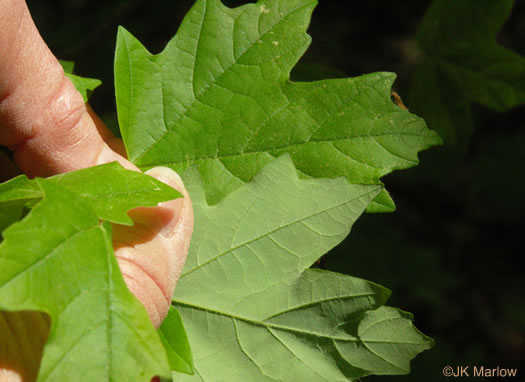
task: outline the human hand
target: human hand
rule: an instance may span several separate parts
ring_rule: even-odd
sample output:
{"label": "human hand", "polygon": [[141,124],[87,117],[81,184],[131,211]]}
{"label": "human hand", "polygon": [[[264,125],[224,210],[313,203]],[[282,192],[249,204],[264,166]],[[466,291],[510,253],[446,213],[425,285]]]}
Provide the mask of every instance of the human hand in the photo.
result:
{"label": "human hand", "polygon": [[[125,168],[140,171],[126,159],[122,142],[113,135],[83,100],[70,81],[64,76],[62,68],[39,35],[24,0],[0,0],[0,144],[9,148],[19,169],[30,177],[52,175],[118,160]],[[172,293],[186,257],[193,227],[193,214],[190,199],[178,175],[169,169],[158,167],[150,170],[146,173],[153,176],[181,192],[183,198],[166,202],[155,208],[136,208],[129,213],[135,224],[133,227],[113,225],[113,244],[118,262],[128,288],[143,303],[156,328],[160,325],[169,308]],[[41,354],[49,328],[49,320],[43,313],[0,313],[0,344],[8,344],[0,348],[0,381],[26,381],[35,379]],[[4,157],[0,157],[0,173],[8,169]]]}

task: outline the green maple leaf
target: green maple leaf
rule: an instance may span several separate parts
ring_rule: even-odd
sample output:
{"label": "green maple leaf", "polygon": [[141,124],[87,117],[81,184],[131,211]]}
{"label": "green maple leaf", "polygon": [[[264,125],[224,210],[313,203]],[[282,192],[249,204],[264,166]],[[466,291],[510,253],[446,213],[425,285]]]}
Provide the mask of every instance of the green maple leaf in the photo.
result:
{"label": "green maple leaf", "polygon": [[[185,18],[176,35],[161,54],[152,55],[130,34],[121,27],[118,34],[115,63],[115,83],[119,122],[130,160],[143,169],[160,165],[167,166],[181,173],[195,163],[200,171],[208,202],[214,204],[252,178],[261,168],[283,153],[290,153],[299,172],[305,177],[331,177],[346,176],[352,184],[381,184],[379,178],[392,171],[417,165],[417,152],[440,142],[436,134],[427,129],[424,121],[391,103],[391,87],[396,75],[389,73],[376,73],[350,79],[325,80],[310,83],[290,82],[290,71],[308,47],[310,39],[306,32],[316,0],[264,0],[233,9],[224,6],[217,0],[198,0]],[[384,190],[378,195],[370,208],[374,211],[392,211],[395,205]]]}
{"label": "green maple leaf", "polygon": [[179,193],[151,177],[124,169],[115,163],[49,178],[29,180],[23,175],[0,185],[0,212],[15,207],[32,208],[22,221],[11,224],[3,233],[3,241],[0,246],[0,310],[37,310],[49,314],[52,324],[37,381],[149,381],[156,374],[169,375],[168,361],[161,342],[143,307],[128,290],[120,273],[112,248],[110,221],[128,225],[132,222],[126,213],[130,208],[140,206],[154,206],[159,202],[179,197]]}
{"label": "green maple leaf", "polygon": [[413,327],[409,315],[393,308],[381,307],[390,294],[386,289],[370,282],[337,273],[308,269],[316,260],[346,237],[353,223],[381,190],[381,185],[350,185],[345,178],[300,180],[289,156],[284,156],[267,165],[253,180],[225,197],[218,205],[210,206],[206,201],[197,168],[191,168],[186,175],[189,180],[195,215],[195,231],[189,255],[172,301],[183,317],[194,355],[194,376],[176,375],[175,381],[345,381],[372,374],[403,374],[409,372],[409,362],[415,355],[431,346],[431,341]]}
{"label": "green maple leaf", "polygon": [[464,146],[473,129],[471,103],[475,102],[497,111],[505,111],[518,105],[525,103],[525,58],[498,44],[495,39],[498,32],[510,14],[514,3],[514,0],[435,0],[426,14],[418,34],[419,47],[424,54],[423,61],[416,70],[410,103],[411,109],[423,116],[431,128],[435,129],[449,143]]}
{"label": "green maple leaf", "polygon": [[199,0],[185,19],[179,31],[162,54],[153,56],[127,32],[120,29],[115,66],[119,120],[130,159],[144,169],[164,164],[182,173],[194,201],[196,224],[189,257],[173,300],[185,321],[195,354],[193,363],[180,317],[172,310],[157,337],[143,308],[126,288],[113,255],[109,222],[131,224],[126,212],[135,206],[150,205],[179,195],[140,174],[121,173],[110,165],[46,179],[29,180],[22,176],[0,186],[0,228],[6,227],[0,247],[0,310],[40,310],[50,314],[52,325],[38,380],[146,380],[155,374],[166,375],[167,367],[195,375],[175,375],[176,380],[227,381],[267,380],[347,381],[371,374],[407,374],[411,358],[431,346],[431,340],[413,328],[410,314],[383,306],[390,292],[374,283],[339,274],[308,269],[315,261],[343,239],[363,210],[392,210],[394,205],[378,178],[392,171],[417,164],[417,152],[439,142],[439,138],[426,128],[422,120],[392,104],[389,97],[394,74],[378,73],[355,78],[302,83],[289,82],[289,73],[311,41],[306,31],[316,0],[267,0],[234,9],[225,8],[218,0]]}

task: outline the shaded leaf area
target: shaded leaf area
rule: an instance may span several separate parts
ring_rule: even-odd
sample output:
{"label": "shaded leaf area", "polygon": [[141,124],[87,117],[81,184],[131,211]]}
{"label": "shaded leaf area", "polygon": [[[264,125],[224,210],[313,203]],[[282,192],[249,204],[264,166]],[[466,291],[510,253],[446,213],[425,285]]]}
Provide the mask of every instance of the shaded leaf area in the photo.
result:
{"label": "shaded leaf area", "polygon": [[514,4],[513,0],[492,1],[488,0],[435,0],[426,14],[418,34],[419,46],[425,56],[423,62],[417,67],[413,83],[410,105],[411,109],[423,117],[432,129],[436,130],[449,144],[464,147],[473,131],[473,118],[470,104],[474,102],[497,111],[506,111],[525,102],[525,57],[496,43],[496,36],[509,16]]}
{"label": "shaded leaf area", "polygon": [[[0,210],[0,233],[6,228],[15,222],[19,220],[22,216],[24,203],[18,203],[14,202],[14,203],[5,204]],[[0,235],[0,243],[2,239]]]}
{"label": "shaded leaf area", "polygon": [[293,380],[316,381],[344,381],[372,374],[406,374],[409,370],[409,361],[417,354],[431,346],[431,341],[412,326],[411,316],[392,308],[382,306],[390,294],[387,290],[371,282],[331,272],[308,269],[317,259],[347,236],[353,223],[381,190],[380,185],[350,185],[345,178],[300,180],[289,156],[283,156],[264,168],[254,179],[225,198],[218,205],[210,206],[199,183],[200,177],[196,168],[189,169],[186,175],[190,182],[196,222],[194,236],[187,262],[178,284],[173,301],[183,317],[194,354],[195,376],[176,375],[175,380],[216,381],[288,381]]}
{"label": "shaded leaf area", "polygon": [[[144,308],[128,290],[120,273],[112,248],[110,220],[130,224],[126,213],[130,208],[154,204],[180,196],[177,192],[148,176],[125,170],[117,164],[110,164],[46,179],[29,180],[22,176],[0,185],[0,211],[10,210],[13,205],[32,209],[22,220],[11,224],[3,233],[3,241],[0,247],[0,310],[39,310],[51,316],[51,327],[37,381],[73,380],[78,381],[126,380],[149,381],[155,374],[169,375],[168,363],[160,340]],[[113,182],[101,183],[97,181],[109,179]]]}
{"label": "shaded leaf area", "polygon": [[[306,177],[331,177],[346,176],[352,184],[381,184],[378,178],[392,171],[417,165],[417,152],[440,142],[436,134],[428,129],[421,119],[394,105],[389,98],[395,75],[388,73],[376,73],[350,79],[338,79],[304,83],[289,81],[289,73],[311,42],[306,32],[316,0],[266,0],[232,9],[224,7],[218,0],[199,0],[186,16],[177,33],[161,54],[152,55],[127,31],[120,29],[117,44],[115,64],[115,81],[119,121],[130,160],[143,169],[163,164],[181,173],[193,163],[198,166],[209,203],[214,204],[249,180],[274,158],[284,153],[290,153],[298,170]],[[370,206],[370,211],[392,211],[395,204],[384,190]]]}

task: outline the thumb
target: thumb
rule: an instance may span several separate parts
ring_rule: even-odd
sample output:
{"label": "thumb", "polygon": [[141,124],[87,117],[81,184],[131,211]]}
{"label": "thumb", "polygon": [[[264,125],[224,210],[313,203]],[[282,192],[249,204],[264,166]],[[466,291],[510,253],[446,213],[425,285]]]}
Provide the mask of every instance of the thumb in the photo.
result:
{"label": "thumb", "polygon": [[117,160],[126,168],[137,169],[133,165],[108,147],[103,138],[106,134],[99,131],[82,98],[69,79],[65,77],[61,65],[50,51],[40,35],[23,0],[0,0],[0,49],[1,53],[0,58],[0,145],[9,147],[14,153],[14,158],[19,168],[29,176],[47,176]]}
{"label": "thumb", "polygon": [[113,225],[113,243],[116,257],[125,281],[129,289],[144,305],[155,326],[159,327],[166,315],[171,304],[172,295],[178,278],[181,272],[187,255],[193,228],[193,213],[191,200],[179,176],[169,168],[159,167],[149,170],[147,174],[154,177],[179,191],[184,197],[162,203],[157,207],[141,207],[133,209],[128,213],[134,222],[134,226]]}

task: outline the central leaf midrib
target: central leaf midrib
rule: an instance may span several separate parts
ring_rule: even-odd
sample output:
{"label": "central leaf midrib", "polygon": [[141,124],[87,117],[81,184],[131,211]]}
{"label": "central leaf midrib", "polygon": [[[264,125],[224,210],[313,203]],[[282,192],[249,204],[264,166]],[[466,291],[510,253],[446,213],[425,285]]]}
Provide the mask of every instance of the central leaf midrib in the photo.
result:
{"label": "central leaf midrib", "polygon": [[[203,96],[205,94],[216,86],[219,86],[219,81],[225,74],[229,72],[232,67],[237,64],[240,59],[259,41],[261,41],[264,36],[289,17],[299,10],[311,5],[309,4],[304,4],[292,10],[285,16],[280,19],[260,35],[257,40],[246,48],[231,64],[228,68],[227,68],[215,78],[215,81],[197,95],[193,90],[194,95],[194,99],[184,112],[180,114],[180,116],[172,122],[171,127],[168,127],[165,122],[165,132],[159,136],[158,140],[150,146],[142,151],[143,152],[132,161],[137,164],[143,157],[157,146],[172,130],[184,117],[188,115],[198,102],[200,103]],[[195,69],[196,58],[193,64],[193,72]],[[166,121],[165,113],[163,113],[163,120]],[[194,85],[194,81],[192,77],[192,90]],[[199,37],[199,42],[196,49],[196,51],[201,40]],[[162,76],[162,68],[159,68],[160,72]],[[160,87],[164,89],[164,86]]]}
{"label": "central leaf midrib", "polygon": [[[334,337],[318,332],[313,332],[288,326],[265,322],[265,320],[259,320],[234,314],[230,312],[224,312],[207,307],[198,305],[188,302],[173,299],[173,303],[188,308],[198,310],[209,313],[230,318],[234,320],[242,321],[253,325],[263,327],[268,330],[273,329],[297,333],[315,336],[316,337],[329,338],[333,340],[337,340],[347,342],[361,342],[359,338],[352,336],[353,338]],[[347,296],[349,297],[339,299],[351,299],[355,296]]]}
{"label": "central leaf midrib", "polygon": [[[188,164],[198,162],[202,162],[210,160],[220,160],[249,155],[268,154],[274,156],[274,152],[285,150],[294,147],[298,147],[311,144],[331,143],[349,141],[357,139],[386,137],[393,136],[407,136],[424,137],[424,134],[402,133],[404,134],[394,133],[387,133],[383,134],[375,134],[359,136],[355,136],[344,138],[331,139],[311,140],[303,142],[288,144],[278,147],[272,148],[267,150],[263,149],[250,151],[246,151],[232,154],[219,155],[212,157],[206,157],[194,158],[186,160],[176,161],[178,160],[162,162],[158,161],[154,163],[148,164],[144,164],[140,166],[142,168],[158,166],[172,166]],[[401,158],[397,155],[398,158]]]}
{"label": "central leaf midrib", "polygon": [[112,305],[113,307],[112,294],[114,285],[113,284],[113,273],[114,269],[113,267],[115,259],[115,255],[111,244],[107,240],[112,241],[112,236],[109,232],[109,238],[107,237],[108,233],[106,229],[102,229],[104,241],[107,246],[105,256],[107,271],[107,287],[106,300],[107,318],[106,327],[107,349],[112,349],[107,352],[107,365],[108,375],[111,379],[113,375],[113,348],[112,344],[113,340],[112,338],[113,324],[113,312]]}
{"label": "central leaf midrib", "polygon": [[[290,332],[311,335],[316,337],[327,338],[337,341],[346,342],[373,343],[396,344],[421,346],[423,343],[415,343],[399,341],[364,340],[359,337],[348,338],[332,337],[323,333],[307,331],[288,326],[275,324],[276,323],[266,323],[263,319],[263,321],[234,314],[230,312],[224,312],[204,306],[199,305],[181,300],[173,299],[172,303],[189,309],[202,311],[206,313],[209,313],[230,318],[233,320],[237,320],[245,322],[249,324],[266,328],[267,330],[274,329]],[[351,299],[355,297],[360,297],[360,295],[343,297],[339,299]],[[373,354],[382,359],[382,357],[369,350]],[[368,311],[373,309],[365,309],[361,311]],[[325,300],[320,300],[321,302]],[[353,313],[357,314],[358,312]]]}

